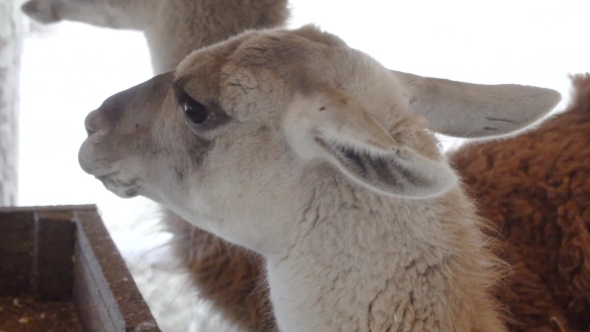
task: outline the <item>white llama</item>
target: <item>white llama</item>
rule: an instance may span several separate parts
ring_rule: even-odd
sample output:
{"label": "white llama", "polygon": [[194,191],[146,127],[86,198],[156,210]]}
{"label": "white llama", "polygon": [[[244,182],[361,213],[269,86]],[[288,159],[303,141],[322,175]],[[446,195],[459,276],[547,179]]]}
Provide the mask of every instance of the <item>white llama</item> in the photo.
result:
{"label": "white llama", "polygon": [[551,90],[513,85],[485,86],[422,78],[388,71],[365,54],[352,49],[336,37],[309,26],[293,31],[278,30],[252,31],[189,55],[176,69],[109,98],[85,119],[89,136],[80,149],[79,160],[83,169],[101,180],[108,189],[123,197],[145,196],[168,207],[184,219],[227,240],[265,256],[272,303],[279,328],[284,331],[506,331],[489,289],[499,278],[497,259],[491,254],[472,203],[464,195],[451,168],[439,151],[434,136],[425,129],[466,137],[495,137],[520,129],[546,114],[559,101],[559,94]]}

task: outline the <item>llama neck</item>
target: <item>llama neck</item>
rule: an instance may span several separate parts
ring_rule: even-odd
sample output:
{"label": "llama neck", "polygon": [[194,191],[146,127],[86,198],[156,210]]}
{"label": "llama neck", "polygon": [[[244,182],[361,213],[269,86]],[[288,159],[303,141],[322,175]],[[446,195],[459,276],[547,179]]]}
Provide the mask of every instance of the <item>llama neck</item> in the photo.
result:
{"label": "llama neck", "polygon": [[[178,26],[178,22],[182,22],[183,18],[174,18],[174,20],[164,19],[160,22],[156,22],[144,31],[151,58],[153,70],[155,75],[163,73],[174,69],[191,52],[224,40],[251,27],[227,31],[217,26],[207,26],[212,24],[209,21],[192,18],[195,26]],[[212,31],[223,31],[223,33],[216,34],[208,33]]]}
{"label": "llama neck", "polygon": [[167,33],[167,28],[163,28],[159,29],[155,27],[151,27],[144,31],[150,54],[153,71],[153,75],[158,75],[172,70],[189,54],[194,50],[198,49],[208,44],[202,43],[186,42],[183,38],[174,32]]}
{"label": "llama neck", "polygon": [[[493,324],[483,325],[482,331],[503,331],[483,283],[490,283],[489,276],[474,283],[470,275],[481,277],[487,273],[478,261],[478,254],[482,252],[481,237],[476,245],[472,239],[462,239],[459,233],[450,232],[447,228],[466,227],[476,231],[464,231],[464,236],[480,236],[473,220],[465,219],[455,221],[442,219],[448,214],[441,199],[404,201],[388,197],[359,199],[359,193],[349,192],[349,197],[336,202],[325,202],[334,199],[334,195],[322,195],[302,218],[305,231],[285,256],[268,258],[268,275],[272,300],[279,326],[286,331],[453,331],[478,331],[477,321],[489,316]],[[471,304],[483,310],[472,317],[463,313]],[[453,243],[457,240],[472,244],[474,248],[461,248]],[[448,303],[460,298],[463,303],[453,306]],[[463,271],[464,267],[476,268],[471,271]],[[462,287],[476,287],[464,292]],[[482,263],[489,257],[480,255]],[[462,209],[459,205],[453,204],[455,209]],[[477,295],[475,301],[469,298]]]}
{"label": "llama neck", "polygon": [[150,52],[154,74],[160,74],[172,70],[188,55],[193,51],[225,40],[247,30],[277,27],[285,23],[289,14],[287,7],[287,0],[257,0],[251,1],[247,4],[237,5],[232,1],[189,2],[180,0],[162,2],[144,30]]}

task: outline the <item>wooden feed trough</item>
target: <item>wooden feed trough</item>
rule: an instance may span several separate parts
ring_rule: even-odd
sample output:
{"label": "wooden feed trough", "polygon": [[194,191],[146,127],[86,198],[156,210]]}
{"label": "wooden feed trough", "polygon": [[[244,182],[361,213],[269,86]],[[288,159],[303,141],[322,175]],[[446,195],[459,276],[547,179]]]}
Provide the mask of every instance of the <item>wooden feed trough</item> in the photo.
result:
{"label": "wooden feed trough", "polygon": [[139,292],[123,260],[108,233],[94,206],[69,206],[65,207],[45,207],[0,209],[0,332],[67,332],[71,331],[102,332],[118,332],[129,331],[160,332],[159,328]]}

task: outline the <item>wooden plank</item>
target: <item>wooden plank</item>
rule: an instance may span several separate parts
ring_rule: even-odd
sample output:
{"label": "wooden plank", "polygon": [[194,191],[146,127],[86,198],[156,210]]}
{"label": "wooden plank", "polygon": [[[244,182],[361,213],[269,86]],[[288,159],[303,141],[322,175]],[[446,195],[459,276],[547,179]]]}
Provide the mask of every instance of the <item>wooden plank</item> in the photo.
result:
{"label": "wooden plank", "polygon": [[[0,231],[0,255],[7,254],[26,254],[33,255],[34,251],[34,231],[33,227],[29,228],[17,228],[13,229],[5,228]],[[0,221],[0,224],[4,224],[4,222]]]}
{"label": "wooden plank", "polygon": [[37,215],[38,225],[37,229],[38,233],[36,237],[37,241],[36,249],[36,273],[35,277],[36,293],[35,295],[38,300],[57,301],[65,301],[70,300],[72,296],[75,235],[77,224],[72,221],[73,213],[70,211],[66,212],[53,212],[49,213],[41,211]]}
{"label": "wooden plank", "polygon": [[[99,263],[94,251],[96,246],[108,239],[108,234],[104,233],[100,234],[87,234],[79,221],[78,224],[76,253],[76,264],[81,266],[81,270],[75,269],[82,273],[80,276],[76,275],[76,278],[82,277],[89,289],[77,288],[75,290],[83,290],[83,293],[75,293],[74,298],[75,304],[82,304],[83,302],[92,303],[91,312],[91,316],[96,318],[101,322],[105,329],[105,331],[120,332],[124,331],[125,323],[120,313],[116,302],[112,293],[108,282],[103,274],[102,267]],[[82,320],[83,326],[93,332],[95,328],[98,330],[99,325],[91,321]],[[89,237],[92,237],[93,246],[89,243]]]}
{"label": "wooden plank", "polygon": [[[99,294],[107,309],[109,319],[116,328],[112,330],[117,332],[132,331],[161,332],[146,304],[138,290],[123,260],[100,218],[96,212],[87,210],[85,211],[75,211],[79,225],[77,237],[80,248],[80,256],[85,261],[90,272],[94,279]],[[103,271],[100,275],[96,271]]]}
{"label": "wooden plank", "polygon": [[4,213],[8,214],[17,213],[31,213],[37,212],[41,213],[62,212],[68,212],[73,213],[73,211],[97,211],[96,205],[89,204],[85,205],[65,205],[43,206],[36,206],[14,207],[4,207],[0,208],[0,215]]}
{"label": "wooden plank", "polygon": [[25,253],[32,252],[33,245],[34,223],[34,212],[20,212],[8,213],[0,210],[0,255],[3,253]]}
{"label": "wooden plank", "polygon": [[[3,290],[24,292],[37,295],[37,299],[48,299],[67,300],[72,293],[75,307],[81,322],[87,332],[125,332],[129,331],[161,332],[135,284],[120,254],[111,239],[94,206],[57,206],[52,207],[0,208],[0,296]],[[6,295],[11,296],[18,295],[11,293]]]}
{"label": "wooden plank", "polygon": [[32,272],[34,252],[34,217],[32,212],[21,212],[7,213],[0,210],[0,296],[20,296],[31,291],[32,287],[30,276]]}
{"label": "wooden plank", "polygon": [[75,278],[74,279],[74,305],[78,313],[78,317],[86,332],[116,332],[117,328],[113,323],[112,318],[110,317],[107,309],[108,305],[103,298],[103,295],[99,292],[100,287],[95,280],[96,276],[93,275],[84,256],[84,252],[78,243],[75,250],[76,263],[74,269]]}
{"label": "wooden plank", "polygon": [[0,297],[13,296],[20,296],[28,293],[32,290],[30,277],[32,262],[32,257],[28,254],[15,254],[11,255],[0,255]]}

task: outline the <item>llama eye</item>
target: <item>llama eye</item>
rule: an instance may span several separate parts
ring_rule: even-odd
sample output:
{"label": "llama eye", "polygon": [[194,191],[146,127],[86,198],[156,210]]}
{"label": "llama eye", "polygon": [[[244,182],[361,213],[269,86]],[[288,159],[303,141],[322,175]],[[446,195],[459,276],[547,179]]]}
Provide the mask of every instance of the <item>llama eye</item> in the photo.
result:
{"label": "llama eye", "polygon": [[178,106],[184,113],[186,121],[193,133],[202,138],[212,138],[218,133],[218,129],[224,127],[224,125],[231,121],[231,118],[218,106],[216,102],[212,100],[208,100],[204,103],[199,102],[188,94],[180,83],[176,82],[173,88],[174,97]]}
{"label": "llama eye", "polygon": [[206,106],[187,96],[183,100],[182,105],[183,110],[192,123],[199,125],[204,124],[210,117],[210,113]]}

